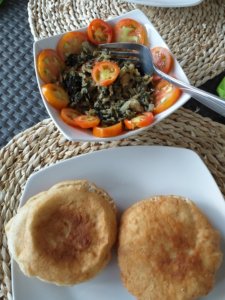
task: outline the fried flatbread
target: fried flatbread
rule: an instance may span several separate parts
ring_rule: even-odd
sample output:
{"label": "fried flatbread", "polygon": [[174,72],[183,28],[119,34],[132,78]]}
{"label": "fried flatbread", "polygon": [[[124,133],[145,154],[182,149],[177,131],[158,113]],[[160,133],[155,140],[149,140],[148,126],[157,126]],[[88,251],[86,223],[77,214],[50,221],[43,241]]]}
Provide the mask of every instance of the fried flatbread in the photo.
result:
{"label": "fried flatbread", "polygon": [[116,239],[116,211],[114,202],[106,192],[86,180],[77,180],[58,183],[48,190],[40,193],[29,199],[24,206],[20,208],[16,216],[13,217],[6,226],[6,231],[9,249],[12,255],[25,275],[30,276],[35,276],[45,281],[51,282],[60,285],[71,285],[88,280],[93,277],[106,266],[111,256],[111,249]]}
{"label": "fried flatbread", "polygon": [[177,196],[158,196],[138,202],[126,210],[122,216],[120,227],[119,238],[118,258],[122,281],[127,289],[140,300],[192,300],[207,294],[212,289],[214,282],[215,274],[221,263],[222,258],[222,254],[220,250],[220,238],[219,234],[211,225],[208,220],[193,202],[185,198]]}

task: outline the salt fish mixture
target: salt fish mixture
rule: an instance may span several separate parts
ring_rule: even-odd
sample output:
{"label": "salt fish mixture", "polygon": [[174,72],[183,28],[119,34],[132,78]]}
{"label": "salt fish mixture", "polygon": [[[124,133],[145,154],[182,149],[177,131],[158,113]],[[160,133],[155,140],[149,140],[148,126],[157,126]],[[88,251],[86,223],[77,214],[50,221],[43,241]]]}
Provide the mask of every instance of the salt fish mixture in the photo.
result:
{"label": "salt fish mixture", "polygon": [[[109,50],[99,48],[92,45],[88,42],[84,42],[82,46],[82,50],[80,54],[73,54],[69,55],[65,62],[66,67],[60,77],[60,83],[68,93],[70,101],[69,106],[83,114],[95,116],[99,117],[102,125],[113,125],[125,119],[131,119],[140,113],[153,111],[154,107],[153,98],[153,92],[152,77],[146,74],[142,74],[137,63],[132,61],[129,57],[122,60],[117,59],[113,57]],[[119,75],[113,84],[105,86],[96,85],[92,77],[92,72],[94,64],[101,61],[112,61],[117,63],[120,69]]]}

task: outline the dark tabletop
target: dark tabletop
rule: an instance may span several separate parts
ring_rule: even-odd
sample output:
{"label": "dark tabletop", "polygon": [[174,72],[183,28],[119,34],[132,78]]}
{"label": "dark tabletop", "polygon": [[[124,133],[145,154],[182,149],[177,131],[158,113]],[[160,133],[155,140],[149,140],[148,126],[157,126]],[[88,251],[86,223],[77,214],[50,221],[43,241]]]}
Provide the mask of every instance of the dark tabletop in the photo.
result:
{"label": "dark tabletop", "polygon": [[[33,39],[28,22],[27,7],[28,0],[22,0],[18,1],[12,0],[5,0],[0,7],[0,80],[1,84],[0,95],[0,148],[7,144],[15,135],[34,125],[44,119],[49,118],[40,96],[35,76],[33,60]],[[203,116],[209,117],[213,120],[225,124],[225,118],[212,111],[192,99],[183,107],[196,111]],[[218,84],[225,75],[225,71],[221,74],[204,84],[201,88],[214,93]]]}

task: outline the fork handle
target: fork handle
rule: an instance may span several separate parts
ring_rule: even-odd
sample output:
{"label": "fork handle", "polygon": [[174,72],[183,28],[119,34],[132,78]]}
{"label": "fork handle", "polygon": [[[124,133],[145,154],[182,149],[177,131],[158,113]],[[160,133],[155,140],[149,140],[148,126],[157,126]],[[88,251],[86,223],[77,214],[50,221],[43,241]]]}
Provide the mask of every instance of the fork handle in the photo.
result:
{"label": "fork handle", "polygon": [[225,117],[225,101],[218,97],[208,92],[206,92],[198,88],[192,86],[166,74],[158,69],[154,67],[155,73],[156,73],[161,77],[166,80],[177,86],[183,90],[194,98],[201,103],[216,112]]}

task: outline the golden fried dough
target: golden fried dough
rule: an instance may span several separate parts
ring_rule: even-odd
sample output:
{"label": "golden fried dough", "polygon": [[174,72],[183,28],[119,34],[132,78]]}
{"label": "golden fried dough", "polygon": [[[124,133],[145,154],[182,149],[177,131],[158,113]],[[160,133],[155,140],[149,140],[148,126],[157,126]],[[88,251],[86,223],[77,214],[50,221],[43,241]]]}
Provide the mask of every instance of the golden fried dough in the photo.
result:
{"label": "golden fried dough", "polygon": [[111,256],[111,249],[116,239],[116,210],[113,201],[107,193],[92,183],[85,180],[77,180],[75,181],[67,181],[56,184],[48,190],[34,196],[28,200],[24,206],[20,208],[16,216],[11,219],[6,226],[6,231],[9,249],[13,257],[16,261],[26,276],[35,276],[45,281],[51,282],[60,285],[71,285],[88,280],[96,275],[107,263]]}
{"label": "golden fried dough", "polygon": [[214,229],[204,215],[193,202],[185,198],[174,196],[157,196],[138,202],[126,210],[122,216],[119,235],[118,261],[121,272],[121,278],[127,290],[140,300],[191,300],[207,294],[213,288],[215,273],[221,264],[222,256],[219,245],[220,241],[219,233]]}

